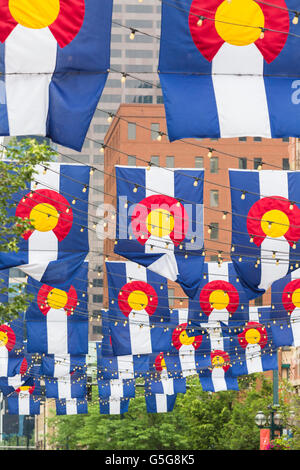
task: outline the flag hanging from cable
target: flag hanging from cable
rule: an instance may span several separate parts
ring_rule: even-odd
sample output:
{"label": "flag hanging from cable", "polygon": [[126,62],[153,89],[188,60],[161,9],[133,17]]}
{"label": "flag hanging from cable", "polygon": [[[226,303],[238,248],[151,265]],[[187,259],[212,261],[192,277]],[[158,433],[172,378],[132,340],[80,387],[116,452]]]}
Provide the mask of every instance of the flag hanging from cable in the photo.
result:
{"label": "flag hanging from cable", "polygon": [[295,13],[299,8],[297,0],[275,0],[271,3],[251,0],[242,3],[238,0],[178,0],[162,3],[162,25],[160,47],[159,73],[164,99],[170,141],[183,138],[208,138],[254,136],[279,138],[300,135],[300,83],[297,77],[299,73],[299,21],[292,21],[294,15],[290,15],[288,9]]}
{"label": "flag hanging from cable", "polygon": [[73,373],[58,378],[52,377],[51,378],[45,377],[46,397],[49,398],[57,398],[61,399],[74,398],[85,398],[87,394],[87,390],[86,383],[87,385],[87,380],[86,376],[79,375],[75,373]]}
{"label": "flag hanging from cable", "polygon": [[75,372],[79,375],[82,374],[82,375],[86,373],[87,366],[86,365],[86,355],[76,356],[68,354],[52,354],[50,355],[46,355],[42,357],[42,361],[41,365],[42,375],[59,378]]}
{"label": "flag hanging from cable", "polygon": [[47,354],[63,354],[80,355],[88,353],[88,316],[87,287],[88,263],[85,261],[78,271],[75,278],[70,282],[55,287],[41,283],[30,278],[28,280],[27,289],[28,293],[33,295],[33,299],[26,313],[26,323],[28,343],[27,346],[28,352],[37,352]]}
{"label": "flag hanging from cable", "polygon": [[271,285],[275,281],[286,276],[291,271],[299,266],[300,250],[300,173],[291,171],[283,171],[255,170],[249,171],[229,170],[232,206],[232,248],[231,257],[241,282],[249,298],[254,298],[263,294]]}
{"label": "flag hanging from cable", "polygon": [[200,169],[175,169],[161,168],[150,165],[148,169],[116,166],[117,190],[117,212],[115,252],[130,260],[134,261],[171,280],[178,282],[188,296],[193,297],[200,281],[203,265],[203,183],[204,171]]}
{"label": "flag hanging from cable", "polygon": [[88,406],[87,401],[83,399],[69,398],[67,399],[57,399],[56,402],[56,414],[59,415],[71,415],[84,414],[88,414]]}
{"label": "flag hanging from cable", "polygon": [[109,415],[117,415],[126,413],[128,410],[130,399],[128,398],[114,398],[110,397],[109,399],[104,399],[100,398],[99,400],[100,414]]}
{"label": "flag hanging from cable", "polygon": [[266,307],[257,307],[259,313],[258,318],[254,319],[252,314],[253,319],[242,325],[240,325],[235,328],[223,328],[223,335],[228,335],[230,338],[231,364],[231,371],[234,376],[246,375],[254,373],[258,373],[270,370],[278,370],[277,351],[273,338],[272,330],[270,324],[270,318],[271,306]]}
{"label": "flag hanging from cable", "polygon": [[24,383],[14,390],[14,391],[11,395],[7,397],[7,401],[8,409],[9,414],[26,415],[36,415],[40,414],[40,400],[41,396],[40,375],[40,366],[36,365],[30,368],[30,372],[27,377]]}
{"label": "flag hanging from cable", "polygon": [[249,302],[239,280],[239,278],[233,264],[228,262],[220,263],[204,263],[203,277],[196,295],[193,299],[189,299],[189,312],[188,319],[195,325],[207,322],[207,323],[222,322],[227,325],[238,321],[248,320]]}
{"label": "flag hanging from cable", "polygon": [[88,204],[90,168],[88,166],[63,164],[52,162],[45,165],[37,165],[33,181],[28,184],[28,189],[16,194],[11,202],[16,204],[16,209],[9,211],[8,215],[30,220],[32,227],[23,234],[20,239],[17,252],[0,252],[0,269],[18,267],[28,275],[39,281],[54,284],[61,284],[72,278],[83,262],[89,251],[88,230]]}
{"label": "flag hanging from cable", "polygon": [[1,81],[1,107],[0,135],[36,135],[47,136],[54,142],[80,151],[82,147],[88,128],[106,82],[110,61],[110,38],[112,7],[112,0],[52,0],[45,3],[41,9],[41,2],[30,2],[30,9],[27,0],[0,0],[0,27],[1,57],[0,61]]}
{"label": "flag hanging from cable", "polygon": [[24,349],[23,345],[24,335],[24,316],[23,314],[11,322],[0,325],[0,377],[11,377],[17,374],[23,374],[27,369],[27,362],[24,356]]}
{"label": "flag hanging from cable", "polygon": [[99,380],[99,378],[97,382],[98,384],[98,391],[99,397],[104,398],[135,398],[135,381],[132,379],[125,379]]}
{"label": "flag hanging from cable", "polygon": [[97,378],[103,380],[122,379],[122,380],[145,376],[149,370],[149,355],[142,355],[114,356],[111,347],[111,355],[102,355],[102,347],[101,343],[97,342]]}
{"label": "flag hanging from cable", "polygon": [[203,391],[217,392],[221,391],[230,390],[239,390],[237,378],[232,375],[231,368],[231,362],[230,357],[227,351],[223,350],[215,350],[210,352],[210,367],[200,371],[199,376],[200,381]]}
{"label": "flag hanging from cable", "polygon": [[273,283],[271,294],[271,303],[272,301],[271,311],[272,317],[271,326],[273,338],[276,347],[287,346],[292,346],[296,347],[300,346],[300,269],[297,269],[284,278]]}
{"label": "flag hanging from cable", "polygon": [[171,395],[157,394],[153,394],[147,393],[145,396],[146,407],[147,413],[164,413],[173,411],[175,405],[177,394]]}

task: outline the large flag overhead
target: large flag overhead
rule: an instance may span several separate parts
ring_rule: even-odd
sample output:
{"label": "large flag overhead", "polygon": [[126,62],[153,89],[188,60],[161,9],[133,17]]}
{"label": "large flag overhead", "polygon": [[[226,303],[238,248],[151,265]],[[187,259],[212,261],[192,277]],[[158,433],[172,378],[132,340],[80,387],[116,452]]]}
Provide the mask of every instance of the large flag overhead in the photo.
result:
{"label": "large flag overhead", "polygon": [[55,287],[41,283],[30,278],[28,280],[27,288],[29,293],[33,295],[33,299],[26,313],[26,322],[28,343],[27,346],[28,352],[37,352],[47,354],[59,354],[83,355],[88,353],[88,324],[87,289],[88,263],[84,262],[82,266],[78,269],[76,276],[72,281]]}
{"label": "large flag overhead", "polygon": [[300,346],[300,269],[297,269],[284,278],[273,283],[272,288],[272,293],[271,298],[272,306],[271,310],[272,316],[271,326],[273,339],[276,347],[287,346]]}
{"label": "large flag overhead", "polygon": [[[277,138],[300,135],[299,81],[298,81],[300,57],[298,39],[300,27],[291,21],[299,7],[297,0],[276,0],[270,2],[230,0],[179,0],[175,2],[163,2],[159,68],[167,119],[169,137],[171,141],[182,138],[257,136]],[[178,32],[174,38],[174,31]]]}
{"label": "large flag overhead", "polygon": [[241,282],[249,298],[253,298],[263,294],[271,285],[275,281],[286,276],[290,271],[298,267],[300,256],[300,172],[287,171],[229,170],[232,205],[232,250],[231,257]]}
{"label": "large flag overhead", "polygon": [[237,378],[232,375],[231,368],[231,360],[229,355],[227,351],[219,349],[221,350],[215,350],[210,353],[210,367],[202,370],[199,375],[200,382],[204,391],[216,392],[228,390],[239,390]]}
{"label": "large flag overhead", "polygon": [[75,372],[79,375],[82,374],[82,375],[86,373],[87,366],[86,365],[86,355],[76,356],[68,354],[52,354],[50,355],[46,355],[42,357],[41,370],[43,375],[50,377],[57,377],[55,378],[63,377]]}
{"label": "large flag overhead", "polygon": [[0,67],[2,77],[0,135],[38,135],[50,137],[54,142],[80,151],[91,120],[105,84],[110,62],[110,38],[112,7],[112,0],[52,0],[45,2],[21,0],[1,0],[0,5]]}
{"label": "large flag overhead", "polygon": [[53,162],[44,165],[37,165],[33,181],[28,185],[28,189],[14,195],[13,201],[16,205],[16,209],[12,209],[8,215],[31,220],[32,229],[25,232],[20,239],[18,246],[18,252],[0,252],[0,269],[18,267],[30,276],[39,281],[48,283],[57,284],[65,282],[73,277],[77,270],[83,262],[89,251],[88,232],[88,207],[89,181],[90,167],[82,165],[72,165]]}
{"label": "large flag overhead", "polygon": [[200,169],[171,169],[152,166],[148,169],[116,166],[117,190],[117,215],[115,252],[130,260],[134,261],[171,280],[178,282],[186,293],[192,297],[199,284],[202,272],[203,260],[202,254],[203,246],[203,183],[204,171]]}
{"label": "large flag overhead", "polygon": [[221,322],[228,324],[236,322],[238,320],[248,320],[249,302],[235,270],[233,263],[224,262],[220,265],[213,263],[204,263],[203,277],[196,295],[193,299],[189,299],[189,313],[188,318],[193,324]]}

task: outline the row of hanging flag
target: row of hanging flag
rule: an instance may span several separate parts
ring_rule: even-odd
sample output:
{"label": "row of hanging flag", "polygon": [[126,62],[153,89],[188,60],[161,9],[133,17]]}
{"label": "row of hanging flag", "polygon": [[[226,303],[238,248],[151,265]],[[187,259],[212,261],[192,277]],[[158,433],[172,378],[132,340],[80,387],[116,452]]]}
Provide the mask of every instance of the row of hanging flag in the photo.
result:
{"label": "row of hanging flag", "polygon": [[[115,396],[122,393],[132,394],[133,384],[121,384],[100,382],[120,379],[119,370],[126,357],[125,370],[142,370],[141,377],[145,377],[145,398],[156,406],[148,409],[168,410],[169,396],[165,391],[184,391],[186,376],[198,374],[204,390],[212,391],[237,389],[237,376],[277,368],[276,348],[286,345],[300,345],[299,310],[300,272],[298,268],[298,173],[291,171],[246,171],[230,170],[233,233],[232,238],[232,262],[206,263],[203,255],[205,251],[203,232],[203,193],[204,171],[197,169],[138,168],[117,166],[116,170],[118,206],[117,210],[115,252],[130,260],[125,262],[106,262],[109,310],[102,313],[103,339],[98,361],[100,410],[110,412],[109,400],[114,398],[112,411],[128,409],[129,396]],[[24,327],[24,319],[16,319],[16,329],[11,332],[13,322],[1,331],[1,376],[7,379],[3,386],[21,388],[26,374],[26,355],[42,354],[41,368],[35,378],[44,377],[46,396],[66,400],[85,400],[87,380],[85,366],[88,349],[88,262],[84,260],[89,252],[87,229],[88,225],[88,195],[90,170],[88,166],[52,163],[39,167],[35,179],[26,190],[14,196],[15,208],[12,215],[31,219],[32,228],[21,236],[20,249],[17,253],[0,253],[2,281],[8,283],[8,268],[18,267],[27,274],[27,290],[34,298],[25,314],[26,347],[22,338]],[[188,309],[171,310],[168,299],[168,280],[176,280],[189,297]],[[252,310],[248,300],[262,294],[272,284],[271,306]],[[86,410],[84,402],[64,404],[67,413],[78,409]],[[159,369],[161,373],[160,382],[152,379]],[[104,373],[110,370],[106,361],[114,365],[111,375]],[[27,397],[37,400],[35,393],[30,394],[27,388]],[[53,355],[52,362],[46,366],[48,355]],[[66,364],[61,363],[60,358],[65,358]]]}
{"label": "row of hanging flag", "polygon": [[[300,108],[298,75],[299,53],[298,1],[294,0],[273,0],[272,4],[254,0],[248,0],[241,5],[240,0],[162,0],[162,18],[158,70],[163,93],[170,141],[185,138],[254,136],[269,137],[299,137]],[[25,2],[11,2],[3,0],[0,7],[0,40],[1,44],[0,69],[2,78],[0,135],[39,135],[51,137],[52,141],[77,150],[81,150],[91,120],[104,88],[110,68],[110,49],[113,0],[56,0],[42,8],[37,4],[28,9]],[[132,33],[142,33],[131,27],[129,19],[124,27]]]}

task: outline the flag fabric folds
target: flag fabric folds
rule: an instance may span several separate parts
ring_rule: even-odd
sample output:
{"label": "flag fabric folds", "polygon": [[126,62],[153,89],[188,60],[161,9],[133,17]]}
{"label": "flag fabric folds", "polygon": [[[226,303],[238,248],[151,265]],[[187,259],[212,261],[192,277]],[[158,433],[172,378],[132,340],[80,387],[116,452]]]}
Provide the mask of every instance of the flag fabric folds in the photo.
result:
{"label": "flag fabric folds", "polygon": [[110,380],[98,380],[98,387],[99,397],[104,398],[135,398],[135,381],[131,379],[124,379],[126,380],[118,379],[114,379]]}
{"label": "flag fabric folds", "polygon": [[177,395],[176,394],[172,395],[156,394],[146,394],[145,397],[146,407],[147,413],[162,413],[169,412],[173,411],[175,404]]}
{"label": "flag fabric folds", "polygon": [[173,281],[177,281],[186,293],[192,297],[199,284],[201,277],[203,262],[202,252],[203,248],[203,183],[204,171],[200,169],[171,169],[152,166],[148,169],[116,166],[117,192],[117,212],[115,253],[142,265],[159,274]]}
{"label": "flag fabric folds", "polygon": [[286,276],[291,270],[295,269],[300,253],[300,209],[297,204],[300,199],[300,176],[298,172],[286,171],[253,170],[249,171],[229,170],[232,206],[232,249],[231,257],[241,282],[249,298],[253,298],[263,294],[269,288],[273,282]]}
{"label": "flag fabric folds", "polygon": [[[239,0],[227,2],[218,0],[179,0],[175,2],[162,3],[162,19],[159,66],[159,73],[164,99],[169,137],[170,141],[183,138],[208,138],[254,136],[279,138],[292,136],[299,137],[300,133],[299,120],[300,116],[299,99],[299,82],[295,79],[299,72],[298,27],[291,21],[292,17],[288,10],[297,11],[298,4],[296,0],[276,0],[275,6],[266,2],[248,1],[241,10]],[[173,30],[177,31],[175,39]]]}
{"label": "flag fabric folds", "polygon": [[0,269],[15,267],[22,269],[26,274],[39,281],[56,285],[71,279],[83,262],[89,251],[88,232],[88,193],[90,168],[79,164],[73,165],[52,162],[45,165],[36,165],[36,173],[33,180],[25,191],[20,192],[15,195],[12,202],[16,203],[16,208],[9,211],[8,215],[31,220],[32,228],[23,234],[18,244],[19,252],[0,252]]}
{"label": "flag fabric folds", "polygon": [[13,393],[7,397],[8,410],[9,414],[28,415],[36,415],[40,414],[40,399],[41,395],[40,376],[41,373],[40,366],[34,364],[30,369],[30,373],[28,373],[24,382],[19,387],[15,389]]}
{"label": "flag fabric folds", "polygon": [[147,380],[147,384],[145,386],[150,392],[151,394],[174,395],[178,393],[186,393],[186,378],[181,379],[177,379],[169,378],[167,374],[162,373],[159,380]]}
{"label": "flag fabric folds", "polygon": [[196,295],[193,299],[189,299],[189,319],[194,326],[200,323],[222,322],[227,325],[233,322],[245,320],[248,318],[249,302],[240,282],[234,267],[233,263],[223,262],[220,266],[216,263],[204,263],[203,278]]}
{"label": "flag fabric folds", "polygon": [[86,373],[86,355],[76,356],[68,354],[61,354],[57,355],[53,354],[51,355],[46,355],[42,357],[42,362],[41,366],[42,374],[49,377],[63,377],[69,374],[76,372],[77,375]]}
{"label": "flag fabric folds", "polygon": [[215,350],[210,353],[210,367],[202,370],[199,375],[200,382],[203,389],[203,391],[216,392],[228,390],[239,390],[237,378],[232,375],[230,364],[231,364],[231,360],[227,350],[219,350]]}
{"label": "flag fabric folds", "polygon": [[59,0],[55,2],[48,2],[43,11],[38,5],[32,6],[29,10],[16,2],[2,0],[0,7],[0,30],[1,54],[0,67],[3,80],[1,107],[0,135],[36,135],[47,136],[54,142],[80,151],[91,120],[106,82],[110,60],[110,38],[112,7],[112,0]]}
{"label": "flag fabric folds", "polygon": [[87,296],[87,284],[88,264],[86,261],[77,272],[76,277],[72,281],[56,287],[41,283],[29,278],[28,283],[28,293],[33,294],[33,299],[26,313],[26,319],[28,343],[27,348],[29,352],[36,352],[48,354],[64,354],[79,355],[88,353],[88,321]]}
{"label": "flag fabric folds", "polygon": [[67,399],[57,399],[56,402],[56,414],[59,415],[71,415],[84,414],[88,414],[88,405],[86,400],[73,398],[69,398]]}

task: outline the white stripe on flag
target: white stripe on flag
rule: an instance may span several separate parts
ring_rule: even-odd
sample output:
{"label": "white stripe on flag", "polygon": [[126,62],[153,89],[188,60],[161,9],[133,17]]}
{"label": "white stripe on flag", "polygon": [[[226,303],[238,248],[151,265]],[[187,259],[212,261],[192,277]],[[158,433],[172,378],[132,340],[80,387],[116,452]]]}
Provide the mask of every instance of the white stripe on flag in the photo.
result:
{"label": "white stripe on flag", "polygon": [[168,411],[167,406],[167,396],[163,394],[155,394],[156,405],[156,409],[157,413],[163,413]]}
{"label": "white stripe on flag", "polygon": [[225,378],[225,373],[222,367],[214,367],[212,371],[212,380],[215,392],[228,390],[227,389],[227,386]]}
{"label": "white stripe on flag", "polygon": [[73,415],[77,414],[77,399],[66,399],[66,414],[69,415]]}
{"label": "white stripe on flag", "polygon": [[109,414],[113,415],[116,414],[121,414],[121,400],[119,399],[114,399],[110,398],[109,401]]}
{"label": "white stripe on flag", "polygon": [[147,273],[146,268],[136,263],[129,261],[125,263],[126,265],[126,274],[127,282],[138,280],[139,281],[147,282]]}
{"label": "white stripe on flag", "polygon": [[253,306],[249,306],[249,321],[252,322],[260,322],[259,315],[258,307]]}
{"label": "white stripe on flag", "polygon": [[245,353],[248,372],[248,374],[259,372],[263,372],[262,362],[261,357],[261,348],[259,344],[248,344],[246,347]]}
{"label": "white stripe on flag", "polygon": [[70,373],[70,355],[68,354],[60,354],[59,356],[55,355],[54,356],[54,372],[53,376],[56,377],[63,377]]}
{"label": "white stripe on flag", "polygon": [[57,42],[48,28],[38,29],[33,29],[24,27],[18,24],[6,40],[5,45],[5,69],[6,75],[5,79],[9,128],[10,135],[14,136],[23,135],[46,135],[46,124],[48,115],[49,99],[49,85],[56,66],[57,48]]}
{"label": "white stripe on flag", "polygon": [[19,411],[19,415],[30,415],[30,395],[28,391],[20,391],[18,399]]}
{"label": "white stripe on flag", "polygon": [[128,355],[124,356],[116,356],[118,366],[119,378],[122,379],[130,379],[134,378],[134,369],[133,356],[131,355]]}
{"label": "white stripe on flag", "polygon": [[8,351],[6,347],[4,345],[0,347],[0,377],[7,377],[8,373]]}
{"label": "white stripe on flag", "polygon": [[131,345],[131,349],[132,355],[143,354],[148,354],[152,352],[151,334],[150,331],[151,330],[149,317],[148,313],[144,310],[140,311],[134,311],[130,313],[128,317],[129,323],[129,330]]}
{"label": "white stripe on flag", "polygon": [[57,379],[58,395],[59,398],[70,398],[72,397],[71,390],[71,378],[70,374],[64,377],[61,377]]}
{"label": "white stripe on flag", "polygon": [[[163,236],[165,237],[150,236],[145,245],[145,253],[151,254],[158,253],[166,253],[156,261],[149,266],[149,269],[165,277],[174,281],[177,279],[178,273],[177,261],[174,255],[174,245],[169,235]],[[146,197],[153,195],[158,195],[162,193],[173,198],[175,193],[174,182],[174,172],[164,169],[152,166],[149,170],[145,170],[146,193]]]}
{"label": "white stripe on flag", "polygon": [[264,60],[262,55],[254,44],[243,46],[236,46],[224,43],[212,61],[212,78],[218,113],[221,137],[256,136],[271,137],[270,121],[264,79],[263,75],[264,65]]}
{"label": "white stripe on flag", "polygon": [[[274,281],[287,275],[289,268],[289,263],[290,245],[284,236],[276,238],[266,237],[262,243],[260,249],[261,255],[260,271],[261,269],[261,281],[258,287],[261,289],[267,290]],[[277,171],[260,171],[259,175],[260,193],[261,197],[281,196],[287,199],[289,199],[287,172]],[[273,252],[278,254],[273,259]]]}
{"label": "white stripe on flag", "polygon": [[46,315],[47,325],[48,354],[68,354],[68,322],[66,313],[63,308],[59,309],[55,309],[51,308]]}
{"label": "white stripe on flag", "polygon": [[123,397],[124,394],[123,389],[123,384],[122,380],[117,379],[113,379],[111,380],[110,381],[110,396],[113,398],[119,398]]}
{"label": "white stripe on flag", "polygon": [[[218,280],[219,281],[224,281],[229,282],[228,263],[223,263],[217,267],[215,263],[208,263],[208,281],[210,282]],[[208,322],[213,323],[221,321],[227,324],[229,319],[229,315],[228,311],[225,307],[224,309],[213,309],[208,318]]]}
{"label": "white stripe on flag", "polygon": [[168,377],[168,374],[166,370],[163,370],[160,377],[163,390],[163,394],[168,395],[174,395],[174,379]]}
{"label": "white stripe on flag", "polygon": [[182,372],[182,376],[185,377],[197,374],[195,360],[195,350],[193,346],[194,345],[182,345],[179,351],[179,356]]}

